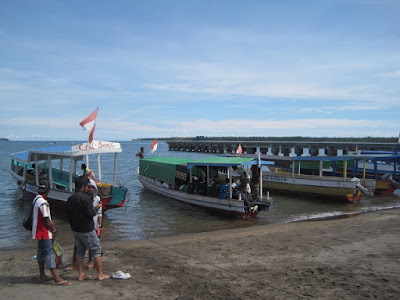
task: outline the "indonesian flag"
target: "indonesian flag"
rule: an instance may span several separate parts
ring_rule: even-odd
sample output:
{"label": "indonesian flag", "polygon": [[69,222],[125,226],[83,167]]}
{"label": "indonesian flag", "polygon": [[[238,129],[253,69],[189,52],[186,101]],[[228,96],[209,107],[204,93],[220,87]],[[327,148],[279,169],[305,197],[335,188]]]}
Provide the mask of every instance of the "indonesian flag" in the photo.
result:
{"label": "indonesian flag", "polygon": [[236,154],[242,154],[243,153],[241,145],[239,143],[239,145],[236,151]]}
{"label": "indonesian flag", "polygon": [[151,153],[153,153],[157,150],[158,144],[157,140],[155,138],[151,147],[150,146]]}
{"label": "indonesian flag", "polygon": [[80,123],[80,124],[85,132],[89,132],[90,130],[89,139],[89,143],[91,143],[93,139],[94,129],[95,131],[96,120],[98,109],[98,107],[95,111],[83,120]]}

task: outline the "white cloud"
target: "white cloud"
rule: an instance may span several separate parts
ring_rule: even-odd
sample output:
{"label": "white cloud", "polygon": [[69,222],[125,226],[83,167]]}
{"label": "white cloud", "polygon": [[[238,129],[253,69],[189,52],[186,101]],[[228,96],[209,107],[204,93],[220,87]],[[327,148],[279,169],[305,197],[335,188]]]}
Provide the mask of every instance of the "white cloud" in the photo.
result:
{"label": "white cloud", "polygon": [[394,72],[379,73],[375,76],[382,78],[396,79],[400,79],[400,71],[392,71]]}

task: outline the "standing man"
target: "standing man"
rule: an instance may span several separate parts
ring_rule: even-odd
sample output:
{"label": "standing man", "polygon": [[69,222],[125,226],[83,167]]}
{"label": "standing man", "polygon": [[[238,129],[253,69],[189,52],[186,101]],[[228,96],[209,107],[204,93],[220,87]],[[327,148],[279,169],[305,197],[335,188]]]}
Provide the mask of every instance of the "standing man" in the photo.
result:
{"label": "standing man", "polygon": [[[94,180],[93,179],[89,179],[88,189],[87,193],[91,198],[93,202],[93,207],[95,207],[99,204],[101,204],[101,199],[98,195],[98,191],[97,186]],[[95,230],[99,239],[100,239],[102,227],[102,208],[100,207],[97,214],[93,217],[94,227]],[[88,269],[93,269],[92,254],[89,250],[89,257],[88,266],[87,264]]]}
{"label": "standing man", "polygon": [[251,185],[252,197],[253,201],[256,201],[259,194],[259,183],[260,177],[259,179],[260,170],[258,166],[257,165],[253,165],[251,168],[252,175],[251,180]]}
{"label": "standing man", "polygon": [[50,278],[45,273],[45,266],[53,274],[54,284],[61,285],[69,285],[70,283],[59,276],[56,267],[55,257],[53,249],[53,239],[55,239],[57,231],[56,227],[51,218],[49,203],[47,202],[46,198],[49,192],[49,182],[45,179],[41,179],[39,182],[38,194],[33,201],[33,212],[32,235],[32,239],[38,240],[37,257],[40,275],[40,281],[48,281]]}
{"label": "standing man", "polygon": [[140,150],[141,151],[137,153],[136,156],[140,158],[139,159],[145,158],[144,157],[144,147],[141,147]]}
{"label": "standing man", "polygon": [[98,275],[98,280],[103,280],[109,278],[109,276],[103,273],[102,264],[102,250],[100,245],[100,241],[94,229],[93,217],[97,215],[98,211],[101,207],[101,204],[97,204],[94,208],[92,199],[87,195],[89,179],[82,175],[75,180],[75,193],[68,198],[67,205],[68,218],[75,238],[76,258],[78,269],[78,280],[83,280],[91,277],[86,276],[83,270],[83,262],[87,248],[92,253]]}
{"label": "standing man", "polygon": [[85,176],[89,178],[94,179],[94,175],[92,171],[90,170],[92,169],[87,168],[86,164],[82,164],[81,167],[82,172],[83,170],[83,176]]}

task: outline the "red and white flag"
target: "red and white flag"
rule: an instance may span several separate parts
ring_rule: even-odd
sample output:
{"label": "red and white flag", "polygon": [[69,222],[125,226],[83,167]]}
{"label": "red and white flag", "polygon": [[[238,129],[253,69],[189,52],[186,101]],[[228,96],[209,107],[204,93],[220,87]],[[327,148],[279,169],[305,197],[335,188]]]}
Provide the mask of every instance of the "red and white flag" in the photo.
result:
{"label": "red and white flag", "polygon": [[358,153],[358,145],[356,145],[355,152],[357,155]]}
{"label": "red and white flag", "polygon": [[153,153],[157,150],[158,144],[157,140],[155,138],[152,145],[150,148],[151,153]]}
{"label": "red and white flag", "polygon": [[241,145],[239,143],[239,145],[236,151],[236,154],[242,154],[243,153]]}
{"label": "red and white flag", "polygon": [[91,143],[93,139],[94,129],[95,131],[96,120],[98,109],[98,107],[95,111],[83,120],[80,123],[80,124],[85,132],[89,132],[90,130],[89,139],[89,143]]}

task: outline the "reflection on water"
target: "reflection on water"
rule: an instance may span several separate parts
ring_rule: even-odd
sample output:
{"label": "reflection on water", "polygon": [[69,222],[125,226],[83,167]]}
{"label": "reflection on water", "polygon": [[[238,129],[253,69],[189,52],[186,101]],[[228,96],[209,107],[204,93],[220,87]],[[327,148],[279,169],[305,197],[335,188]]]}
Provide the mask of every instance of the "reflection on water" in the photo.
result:
{"label": "reflection on water", "polygon": [[[347,203],[328,199],[293,195],[289,194],[270,193],[275,204],[270,211],[260,213],[257,219],[251,220],[241,220],[221,215],[158,195],[144,189],[137,178],[138,159],[135,155],[139,150],[141,146],[145,147],[146,156],[150,156],[149,151],[152,141],[147,142],[121,142],[123,152],[118,155],[117,182],[122,182],[128,187],[130,194],[130,199],[124,207],[105,211],[103,224],[105,228],[102,234],[102,240],[133,240],[151,236],[166,236],[186,233],[205,232],[229,228],[237,228],[265,224],[282,223],[303,220],[331,217],[393,207],[400,207],[400,197],[392,195],[382,195],[371,198],[365,197],[358,203]],[[0,193],[3,202],[0,211],[0,249],[33,246],[29,238],[29,233],[22,226],[22,220],[29,211],[32,203],[21,203],[17,201],[16,186],[8,173],[9,163],[9,157],[11,153],[44,146],[46,142],[1,142],[3,147],[0,148],[0,182],[3,188]],[[71,232],[65,213],[65,207],[52,207],[52,216],[60,232]],[[179,152],[168,151],[167,144],[160,141],[156,154],[180,157],[199,158],[211,155],[203,153]],[[111,182],[113,166],[113,157],[102,156],[102,171],[103,179]],[[91,169],[96,173],[96,163],[90,162]],[[57,145],[70,145],[70,142],[57,142]],[[72,234],[64,238],[72,238]]]}

